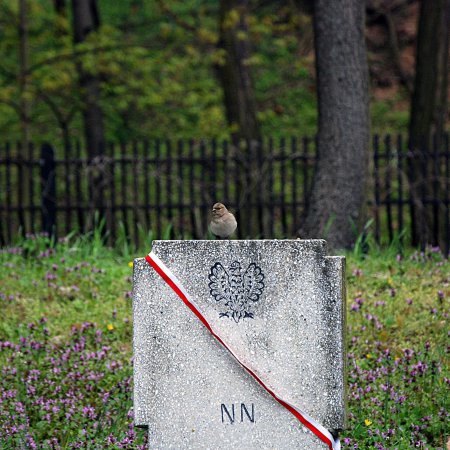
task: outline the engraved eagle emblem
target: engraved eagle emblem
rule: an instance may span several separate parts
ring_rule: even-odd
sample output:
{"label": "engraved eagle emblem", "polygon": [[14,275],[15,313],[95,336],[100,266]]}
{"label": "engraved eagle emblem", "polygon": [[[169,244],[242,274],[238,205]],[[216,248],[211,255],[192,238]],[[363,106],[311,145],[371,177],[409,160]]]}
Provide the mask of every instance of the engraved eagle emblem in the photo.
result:
{"label": "engraved eagle emblem", "polygon": [[252,262],[244,272],[239,261],[234,261],[230,266],[228,272],[220,262],[215,263],[210,269],[209,282],[210,293],[213,298],[227,308],[224,312],[220,313],[220,317],[229,317],[237,323],[244,318],[253,318],[253,313],[251,310],[254,303],[258,301],[262,293],[264,286],[264,275],[261,268]]}

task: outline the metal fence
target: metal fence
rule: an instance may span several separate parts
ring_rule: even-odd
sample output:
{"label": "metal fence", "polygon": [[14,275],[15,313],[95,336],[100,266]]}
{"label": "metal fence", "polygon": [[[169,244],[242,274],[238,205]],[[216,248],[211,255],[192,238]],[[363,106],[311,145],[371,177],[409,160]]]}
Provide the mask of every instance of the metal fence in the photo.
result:
{"label": "metal fence", "polygon": [[[55,230],[57,236],[62,236],[74,230],[81,232],[90,231],[102,217],[106,236],[111,244],[121,239],[143,246],[151,230],[151,237],[200,238],[207,236],[208,213],[216,200],[224,203],[236,214],[239,224],[237,238],[296,237],[309,196],[317,157],[315,139],[307,137],[293,138],[269,139],[236,148],[228,142],[198,140],[180,141],[161,140],[126,144],[109,144],[103,156],[89,159],[79,142],[63,150],[31,144],[27,149],[7,144],[0,147],[0,244],[10,244],[18,234]],[[416,221],[411,211],[417,202],[422,203],[433,219],[431,245],[443,244],[447,253],[449,248],[449,184],[450,180],[448,134],[428,152],[420,151],[420,158],[426,157],[433,169],[431,173],[432,197],[413,198],[408,168],[412,160],[418,156],[407,148],[405,139],[401,136],[374,136],[372,142],[371,182],[368,195],[369,217],[373,217],[373,234],[378,243],[388,243],[399,237],[409,244]]]}

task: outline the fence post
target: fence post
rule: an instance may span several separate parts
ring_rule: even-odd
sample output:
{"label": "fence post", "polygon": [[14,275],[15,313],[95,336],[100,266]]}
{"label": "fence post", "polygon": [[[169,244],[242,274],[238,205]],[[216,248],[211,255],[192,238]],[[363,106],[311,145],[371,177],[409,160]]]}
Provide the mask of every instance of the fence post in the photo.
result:
{"label": "fence post", "polygon": [[40,160],[41,174],[41,200],[42,222],[42,230],[52,237],[56,236],[56,194],[55,171],[56,163],[55,165],[54,151],[51,145],[47,143],[44,143],[41,148]]}

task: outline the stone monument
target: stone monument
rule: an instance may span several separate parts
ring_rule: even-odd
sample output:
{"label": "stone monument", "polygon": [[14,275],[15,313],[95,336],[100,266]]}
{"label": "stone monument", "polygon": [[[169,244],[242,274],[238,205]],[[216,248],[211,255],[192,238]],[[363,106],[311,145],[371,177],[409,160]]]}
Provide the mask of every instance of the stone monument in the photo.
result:
{"label": "stone monument", "polygon": [[322,240],[297,240],[155,241],[151,255],[134,260],[133,292],[134,360],[134,408],[136,425],[148,427],[150,449],[275,449],[279,450],[340,448],[337,433],[344,428],[346,420],[345,337],[345,258],[326,255],[326,242]]}

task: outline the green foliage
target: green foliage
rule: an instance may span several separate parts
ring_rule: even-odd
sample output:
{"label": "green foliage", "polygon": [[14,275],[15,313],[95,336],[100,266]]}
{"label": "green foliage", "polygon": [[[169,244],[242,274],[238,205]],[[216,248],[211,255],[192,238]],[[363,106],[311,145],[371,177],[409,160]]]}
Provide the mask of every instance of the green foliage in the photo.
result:
{"label": "green foliage", "polygon": [[[395,98],[382,101],[372,101],[371,106],[371,116],[373,125],[376,130],[381,130],[385,133],[397,133],[408,129],[409,118],[409,108],[408,110],[409,99],[405,98],[401,98],[402,96],[398,94]],[[399,103],[404,105],[402,109],[395,107],[395,103]]]}
{"label": "green foliage", "polygon": [[[218,2],[209,0],[169,1],[129,0],[118,2],[98,0],[101,26],[98,31],[90,33],[86,41],[78,44],[73,43],[71,9],[67,3],[65,13],[58,16],[50,0],[28,0],[29,58],[25,92],[20,90],[17,75],[19,71],[18,2],[0,0],[0,10],[4,19],[0,31],[0,52],[2,56],[0,75],[0,130],[11,140],[20,138],[21,97],[29,102],[31,110],[30,125],[31,137],[35,140],[48,140],[57,144],[66,130],[69,138],[83,138],[81,93],[78,84],[78,66],[101,80],[101,105],[105,115],[106,133],[109,140],[130,141],[134,139],[167,137],[176,138],[229,138],[229,130],[226,122],[221,88],[214,69],[223,62],[223,51],[217,49],[218,33]],[[314,135],[317,128],[315,77],[311,18],[293,7],[270,3],[252,10],[248,20],[252,53],[247,63],[251,68],[255,84],[259,119],[263,135],[278,136],[296,134]],[[390,101],[372,103],[374,129],[387,128],[404,129],[407,114],[392,111]]]}

